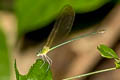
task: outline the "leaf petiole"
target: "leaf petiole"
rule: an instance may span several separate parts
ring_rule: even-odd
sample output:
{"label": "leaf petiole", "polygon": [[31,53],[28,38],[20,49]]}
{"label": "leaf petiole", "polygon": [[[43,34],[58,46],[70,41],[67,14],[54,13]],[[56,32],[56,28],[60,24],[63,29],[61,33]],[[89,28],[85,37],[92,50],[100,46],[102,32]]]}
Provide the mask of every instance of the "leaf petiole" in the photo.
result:
{"label": "leaf petiole", "polygon": [[62,80],[70,80],[79,78],[88,76],[99,73],[105,72],[109,71],[116,70],[116,67],[113,68],[112,68],[101,70],[97,71],[84,74],[72,77],[64,79]]}

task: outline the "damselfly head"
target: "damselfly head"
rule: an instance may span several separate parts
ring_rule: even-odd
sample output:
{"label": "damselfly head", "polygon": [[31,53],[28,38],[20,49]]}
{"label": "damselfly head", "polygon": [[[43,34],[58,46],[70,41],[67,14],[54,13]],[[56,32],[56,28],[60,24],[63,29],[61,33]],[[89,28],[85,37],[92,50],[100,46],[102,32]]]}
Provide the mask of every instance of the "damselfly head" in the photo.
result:
{"label": "damselfly head", "polygon": [[37,55],[38,57],[41,53],[42,49],[41,49],[36,53]]}
{"label": "damselfly head", "polygon": [[37,54],[37,56],[41,56],[41,54],[47,54],[49,51],[49,47],[45,46],[44,46],[42,50],[40,50]]}

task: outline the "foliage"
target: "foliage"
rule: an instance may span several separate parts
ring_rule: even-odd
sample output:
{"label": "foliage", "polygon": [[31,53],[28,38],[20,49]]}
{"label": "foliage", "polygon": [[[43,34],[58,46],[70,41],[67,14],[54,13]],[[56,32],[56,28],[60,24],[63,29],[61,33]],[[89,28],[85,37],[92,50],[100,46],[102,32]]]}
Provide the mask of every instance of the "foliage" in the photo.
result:
{"label": "foliage", "polygon": [[120,60],[116,53],[110,48],[105,45],[102,44],[97,47],[100,52],[100,53],[102,57],[111,59],[112,57],[115,61],[115,65],[117,65],[113,68],[110,68],[106,69],[93,72],[91,72],[84,74],[75,76],[68,78],[62,80],[71,80],[83,77],[90,76],[91,75],[100,73],[114,70],[119,69],[120,69]]}
{"label": "foliage", "polygon": [[58,0],[60,1],[56,0],[35,0],[37,1],[31,0],[17,0],[15,4],[15,9],[18,21],[18,29],[19,35],[21,35],[25,33],[26,32],[27,32],[38,29],[39,28],[41,28],[47,25],[52,21],[53,21],[53,20],[59,12],[62,7],[67,4],[71,4],[75,9],[77,12],[82,13],[89,12],[95,10],[99,8],[106,3],[112,0],[90,0],[92,1],[84,0]]}
{"label": "foliage", "polygon": [[[47,62],[44,64],[44,62],[41,60],[40,59],[36,60],[36,63],[35,64],[33,64],[33,66],[30,69],[28,73],[28,74],[24,75],[19,74],[17,67],[16,67],[16,62],[15,63],[16,78],[17,78],[17,80],[52,80],[52,74],[50,70],[50,65]],[[43,64],[44,64],[44,65]],[[42,65],[43,65],[43,66]],[[42,67],[41,66],[42,66]]]}
{"label": "foliage", "polygon": [[117,69],[120,68],[120,60],[118,55],[110,48],[105,45],[101,44],[101,45],[97,47],[100,52],[101,56],[105,57],[106,58],[113,58],[115,60],[115,64]]}
{"label": "foliage", "polygon": [[0,27],[0,80],[9,80],[10,76],[10,71],[9,60],[8,51],[8,47],[6,43],[6,39],[5,35],[1,29]]}
{"label": "foliage", "polygon": [[112,49],[107,47],[106,45],[101,44],[101,45],[97,47],[100,52],[101,56],[102,56],[106,58],[113,58],[117,59],[118,57],[118,56]]}

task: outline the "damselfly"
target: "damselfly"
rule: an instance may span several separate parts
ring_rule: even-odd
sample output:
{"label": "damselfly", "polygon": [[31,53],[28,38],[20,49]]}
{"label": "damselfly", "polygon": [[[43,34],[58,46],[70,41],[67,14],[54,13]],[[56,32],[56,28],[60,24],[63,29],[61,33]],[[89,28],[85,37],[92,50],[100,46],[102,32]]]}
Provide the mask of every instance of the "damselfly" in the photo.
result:
{"label": "damselfly", "polygon": [[66,36],[70,31],[72,27],[75,15],[75,13],[72,7],[68,5],[66,6],[65,6],[61,12],[59,17],[58,17],[52,30],[45,45],[41,51],[36,55],[39,56],[40,56],[43,61],[46,61],[50,64],[52,64],[52,60],[47,56],[47,53],[52,50],[53,50],[54,46],[52,49],[51,46],[56,39],[59,38],[60,40],[60,37]]}
{"label": "damselfly", "polygon": [[50,64],[52,64],[52,60],[47,56],[47,53],[52,50],[68,43],[72,42],[72,41],[80,39],[80,38],[88,36],[97,34],[98,33],[104,33],[104,31],[100,31],[94,32],[87,34],[82,35],[77,37],[65,42],[53,47],[51,47],[51,46],[55,40],[59,38],[60,40],[62,36],[63,37],[67,35],[70,31],[72,27],[74,21],[75,13],[72,7],[67,5],[67,6],[64,7],[54,26],[51,32],[45,45],[41,51],[39,52],[38,52],[37,56],[41,56],[39,57],[45,62],[46,61]]}

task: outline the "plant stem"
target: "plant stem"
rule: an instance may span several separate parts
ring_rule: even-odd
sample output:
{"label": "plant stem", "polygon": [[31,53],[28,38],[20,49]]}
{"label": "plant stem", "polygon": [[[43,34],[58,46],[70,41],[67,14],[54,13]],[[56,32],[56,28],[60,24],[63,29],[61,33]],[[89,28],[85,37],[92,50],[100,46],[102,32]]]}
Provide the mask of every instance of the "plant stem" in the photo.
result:
{"label": "plant stem", "polygon": [[62,80],[70,80],[83,77],[88,76],[99,73],[105,72],[109,71],[116,70],[116,67],[113,68],[112,68],[101,70],[97,71],[84,74],[72,77],[64,79]]}

